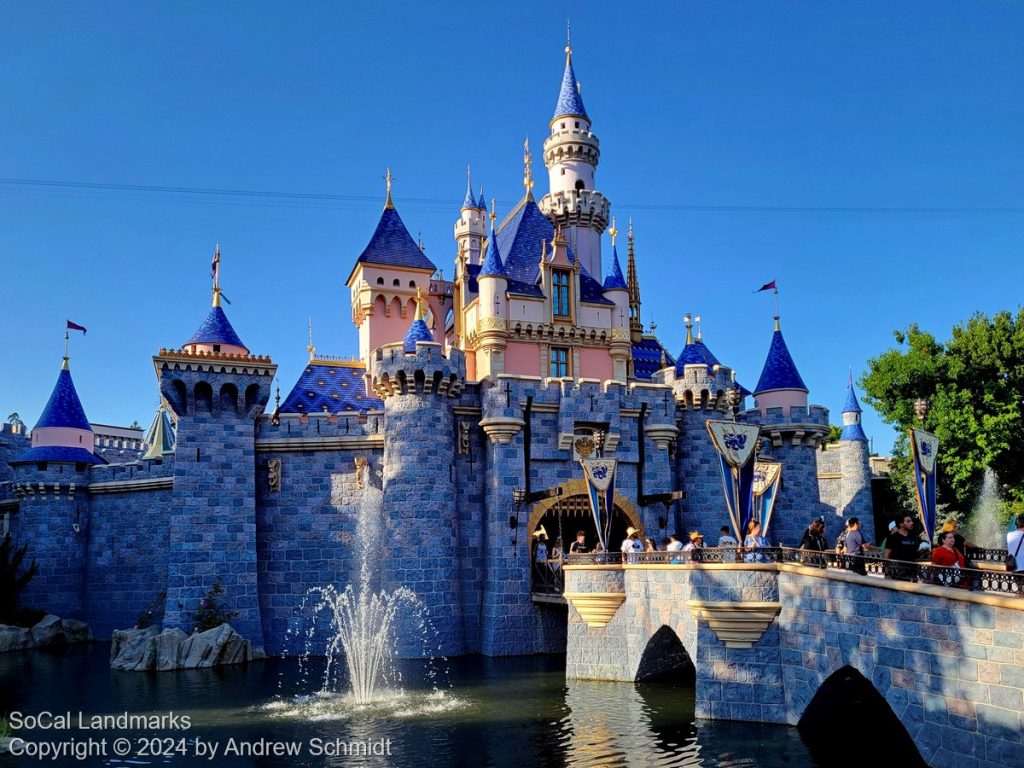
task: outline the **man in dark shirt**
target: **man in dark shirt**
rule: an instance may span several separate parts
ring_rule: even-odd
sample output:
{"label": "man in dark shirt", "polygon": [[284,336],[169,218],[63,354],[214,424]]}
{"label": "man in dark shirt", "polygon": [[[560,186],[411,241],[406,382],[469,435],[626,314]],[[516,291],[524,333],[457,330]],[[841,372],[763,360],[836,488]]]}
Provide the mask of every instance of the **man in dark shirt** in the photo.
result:
{"label": "man in dark shirt", "polygon": [[[908,514],[899,519],[896,530],[891,533],[886,541],[884,553],[884,559],[912,563],[916,561],[919,553],[919,540],[911,535],[914,525],[914,519]],[[892,563],[887,567],[888,575],[892,578],[907,580],[916,580],[916,566],[903,566]]]}
{"label": "man in dark shirt", "polygon": [[569,550],[569,554],[583,554],[589,551],[586,543],[585,532],[582,530],[577,531],[576,540],[571,543]]}

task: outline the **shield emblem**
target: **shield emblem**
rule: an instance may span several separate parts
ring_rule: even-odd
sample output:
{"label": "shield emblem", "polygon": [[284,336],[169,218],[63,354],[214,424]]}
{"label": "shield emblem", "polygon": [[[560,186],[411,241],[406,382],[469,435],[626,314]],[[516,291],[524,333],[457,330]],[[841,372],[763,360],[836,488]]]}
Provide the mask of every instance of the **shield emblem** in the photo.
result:
{"label": "shield emblem", "polygon": [[738,468],[745,466],[754,454],[760,429],[758,425],[745,424],[729,421],[707,420],[706,425],[715,447],[731,467]]}
{"label": "shield emblem", "polygon": [[930,475],[934,473],[937,451],[938,453],[939,440],[934,434],[918,429],[912,429],[912,438],[914,442],[915,450],[920,463],[920,468],[925,474]]}

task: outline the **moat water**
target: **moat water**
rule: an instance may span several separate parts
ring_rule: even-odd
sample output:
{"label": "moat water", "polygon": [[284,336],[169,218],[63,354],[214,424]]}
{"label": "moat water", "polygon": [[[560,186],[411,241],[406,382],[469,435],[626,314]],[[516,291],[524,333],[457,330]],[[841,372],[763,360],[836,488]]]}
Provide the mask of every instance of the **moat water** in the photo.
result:
{"label": "moat water", "polygon": [[[754,766],[802,768],[816,765],[795,729],[742,723],[694,722],[693,684],[674,680],[636,685],[564,680],[564,657],[541,656],[494,659],[473,656],[448,660],[446,674],[428,680],[426,662],[401,662],[396,683],[405,690],[370,705],[357,704],[348,697],[319,695],[324,660],[270,659],[238,667],[158,673],[116,672],[108,668],[109,644],[101,643],[54,653],[40,651],[0,654],[0,714],[72,713],[72,730],[18,731],[11,735],[44,742],[107,738],[107,756],[39,761],[25,757],[0,756],[4,765],[135,766],[145,765],[270,767],[275,766],[569,766],[587,768],[630,766]],[[79,711],[85,716],[131,714],[188,716],[188,730],[80,730],[77,721]],[[223,753],[233,743],[236,751],[274,744],[298,744],[299,754],[289,756],[245,756]],[[133,753],[128,757],[112,756],[113,739],[128,737]],[[214,760],[196,755],[198,748],[220,745]],[[168,756],[139,755],[148,747],[168,751]],[[348,749],[372,753],[365,756],[330,755]],[[140,749],[143,739],[161,739]]]}

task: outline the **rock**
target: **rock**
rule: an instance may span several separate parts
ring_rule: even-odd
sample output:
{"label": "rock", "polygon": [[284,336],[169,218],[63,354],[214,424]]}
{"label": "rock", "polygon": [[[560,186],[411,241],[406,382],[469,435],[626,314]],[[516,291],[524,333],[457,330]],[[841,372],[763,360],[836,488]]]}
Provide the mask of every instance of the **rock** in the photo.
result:
{"label": "rock", "polygon": [[155,667],[159,672],[182,668],[183,648],[188,641],[188,636],[181,630],[176,628],[164,630],[155,640]]}
{"label": "rock", "polygon": [[60,618],[52,614],[48,614],[35,625],[32,627],[31,632],[33,647],[48,647],[63,644],[65,639],[64,634],[63,623]]}
{"label": "rock", "polygon": [[65,641],[70,644],[77,643],[92,642],[94,639],[91,628],[85,623],[81,621],[73,619],[63,619],[63,628]]}
{"label": "rock", "polygon": [[191,636],[183,654],[182,668],[203,668],[221,664],[236,664],[252,659],[251,643],[243,638],[227,623],[211,629]]}
{"label": "rock", "polygon": [[32,647],[32,638],[31,631],[26,628],[4,625],[0,625],[0,653],[11,651],[23,650]]}
{"label": "rock", "polygon": [[142,671],[155,668],[156,658],[156,644],[155,639],[159,632],[158,627],[152,626],[145,629],[117,630],[112,634],[110,665],[111,669],[138,671]]}

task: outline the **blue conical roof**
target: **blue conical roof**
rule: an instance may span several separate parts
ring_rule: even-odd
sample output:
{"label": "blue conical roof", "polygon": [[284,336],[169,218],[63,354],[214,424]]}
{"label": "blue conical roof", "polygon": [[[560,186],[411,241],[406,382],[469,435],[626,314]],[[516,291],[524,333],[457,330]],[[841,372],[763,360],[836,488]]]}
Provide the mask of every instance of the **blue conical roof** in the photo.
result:
{"label": "blue conical roof", "polygon": [[694,365],[701,364],[706,365],[710,373],[714,365],[721,365],[719,361],[704,343],[699,338],[686,344],[677,359],[676,364],[676,371],[677,375],[683,375],[685,365]]}
{"label": "blue conical roof", "polygon": [[778,328],[774,331],[768,355],[758,383],[755,389],[755,394],[771,390],[787,389],[808,391],[806,386],[800,375],[784,340],[781,332]]}
{"label": "blue conical roof", "polygon": [[214,306],[207,317],[192,336],[184,343],[189,344],[213,344],[232,345],[248,350],[233,328],[221,306]]}
{"label": "blue conical roof", "polygon": [[617,248],[613,246],[612,262],[610,270],[603,284],[603,290],[606,291],[619,289],[628,290],[627,285],[624,279],[619,261],[617,255]]}
{"label": "blue conical roof", "polygon": [[852,377],[847,388],[846,400],[842,412],[845,413],[850,412],[861,413],[862,411],[855,393]]}
{"label": "blue conical roof", "polygon": [[409,233],[396,210],[392,207],[386,207],[368,244],[357,260],[357,263],[369,263],[386,266],[411,268],[435,271],[436,267],[424,254]]}
{"label": "blue conical roof", "polygon": [[416,353],[416,342],[433,342],[434,340],[432,335],[424,320],[420,319],[415,319],[403,339],[404,347],[404,351],[408,353]]}
{"label": "blue conical roof", "polygon": [[487,207],[482,187],[481,186],[479,201],[477,207],[481,210],[486,211]]}
{"label": "blue conical roof", "polygon": [[505,272],[504,265],[499,252],[497,241],[494,230],[492,225],[490,234],[487,252],[479,273],[479,277],[490,276],[496,276],[505,277]]}
{"label": "blue conical roof", "polygon": [[467,186],[464,200],[461,206],[461,210],[470,209],[477,209],[478,207],[471,189],[471,179],[467,173]]}
{"label": "blue conical roof", "polygon": [[92,431],[74,385],[69,368],[64,367],[60,372],[55,386],[40,418],[36,424],[35,429],[51,427],[58,427],[78,429]]}
{"label": "blue conical roof", "polygon": [[566,58],[566,63],[559,94],[553,118],[554,119],[564,116],[579,116],[589,119],[581,97],[579,86],[573,68],[570,54]]}

